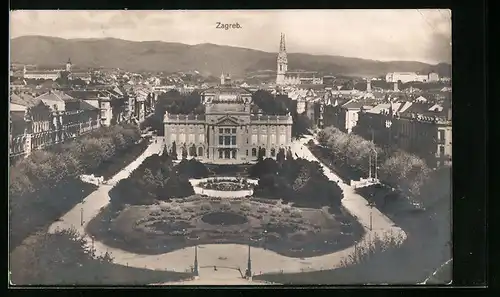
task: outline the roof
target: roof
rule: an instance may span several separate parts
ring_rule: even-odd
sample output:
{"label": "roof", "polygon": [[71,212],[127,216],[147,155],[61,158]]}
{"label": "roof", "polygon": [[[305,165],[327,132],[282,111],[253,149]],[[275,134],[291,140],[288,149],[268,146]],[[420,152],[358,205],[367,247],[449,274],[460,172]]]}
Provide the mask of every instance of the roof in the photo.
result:
{"label": "roof", "polygon": [[10,97],[10,102],[16,104],[28,107],[31,107],[37,105],[40,101],[40,99],[35,98],[32,96],[26,93],[12,93]]}
{"label": "roof", "polygon": [[40,70],[28,70],[23,74],[34,75],[59,75],[60,70],[48,70],[44,71]]}
{"label": "roof", "polygon": [[367,99],[353,99],[342,105],[343,108],[350,109],[360,109],[365,106],[371,106],[376,105],[376,101],[375,100]]}
{"label": "roof", "polygon": [[48,92],[41,95],[42,96],[37,97],[37,99],[51,101],[65,102],[66,101],[73,101],[78,100],[73,97],[63,92],[55,90],[52,90]]}
{"label": "roof", "polygon": [[96,99],[98,98],[98,94],[102,93],[102,91],[94,90],[73,90],[75,91],[70,91],[69,94],[74,98],[85,100],[89,100]]}
{"label": "roof", "polygon": [[80,104],[80,109],[85,110],[95,110],[98,109],[94,106],[88,103],[83,100],[79,100]]}
{"label": "roof", "polygon": [[10,112],[22,112],[26,111],[27,107],[19,104],[13,103],[11,101],[9,108]]}

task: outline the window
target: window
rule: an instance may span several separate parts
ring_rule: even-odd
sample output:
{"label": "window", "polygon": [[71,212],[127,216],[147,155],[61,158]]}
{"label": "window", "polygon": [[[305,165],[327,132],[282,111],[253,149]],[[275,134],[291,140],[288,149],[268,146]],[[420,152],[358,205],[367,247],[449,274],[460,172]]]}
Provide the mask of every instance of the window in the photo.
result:
{"label": "window", "polygon": [[444,141],[445,139],[445,131],[443,130],[439,130],[438,133],[438,140],[440,140]]}
{"label": "window", "polygon": [[231,136],[224,136],[224,145],[230,145],[231,143],[230,144],[231,138]]}
{"label": "window", "polygon": [[200,147],[198,149],[198,156],[201,157],[203,156],[203,149],[204,148]]}
{"label": "window", "polygon": [[225,129],[224,130],[225,135],[226,134],[230,134],[231,133],[231,129],[227,128]]}
{"label": "window", "polygon": [[252,148],[252,155],[253,157],[257,156],[257,152],[256,148]]}
{"label": "window", "polygon": [[236,145],[236,136],[231,136],[231,143],[232,145]]}
{"label": "window", "polygon": [[223,145],[224,143],[224,137],[223,136],[219,136],[219,145]]}
{"label": "window", "polygon": [[224,149],[224,158],[226,159],[230,159],[230,150],[226,149],[225,151]]}
{"label": "window", "polygon": [[444,156],[445,154],[445,147],[443,146],[439,146],[439,156]]}
{"label": "window", "polygon": [[223,133],[223,129],[221,128],[219,128],[219,133],[222,134]]}
{"label": "window", "polygon": [[222,159],[223,157],[223,150],[221,149],[219,149],[219,158]]}
{"label": "window", "polygon": [[286,144],[286,135],[280,135],[280,145],[282,145]]}
{"label": "window", "polygon": [[232,128],[232,134],[236,134],[236,128]]}
{"label": "window", "polygon": [[237,154],[236,150],[232,150],[232,158],[235,159],[236,159],[236,152]]}

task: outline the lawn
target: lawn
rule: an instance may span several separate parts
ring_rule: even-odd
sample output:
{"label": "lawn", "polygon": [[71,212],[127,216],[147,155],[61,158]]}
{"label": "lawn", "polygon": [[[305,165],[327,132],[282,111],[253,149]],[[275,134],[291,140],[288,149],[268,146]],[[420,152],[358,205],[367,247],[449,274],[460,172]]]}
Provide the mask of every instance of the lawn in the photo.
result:
{"label": "lawn", "polygon": [[206,198],[195,195],[188,198],[145,206],[141,205],[131,206],[116,212],[107,207],[87,225],[87,232],[109,246],[141,254],[159,254],[194,245],[213,243],[230,243],[247,244],[268,249],[289,257],[309,257],[331,253],[348,247],[363,236],[364,231],[361,225],[346,212],[331,214],[328,209],[298,208],[275,201],[267,204],[264,199],[232,199],[231,202],[213,198]]}
{"label": "lawn", "polygon": [[96,176],[103,176],[105,180],[109,179],[115,175],[119,172],[143,153],[149,145],[149,141],[146,139],[142,139],[141,142],[122,152],[111,159],[112,160],[105,161],[95,170],[94,170],[88,174],[93,174]]}

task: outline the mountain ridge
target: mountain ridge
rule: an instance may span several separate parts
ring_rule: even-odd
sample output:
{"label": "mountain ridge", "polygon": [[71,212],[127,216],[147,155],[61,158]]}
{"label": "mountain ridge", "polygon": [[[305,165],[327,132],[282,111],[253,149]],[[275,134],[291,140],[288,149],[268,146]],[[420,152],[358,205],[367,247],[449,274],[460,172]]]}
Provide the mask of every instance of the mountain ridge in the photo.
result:
{"label": "mountain ridge", "polygon": [[[206,75],[219,75],[222,69],[236,77],[244,77],[246,73],[264,70],[276,69],[276,53],[239,47],[206,43],[191,45],[181,43],[158,41],[132,41],[109,37],[105,38],[89,38],[67,39],[56,37],[30,35],[11,38],[11,63],[47,65],[62,65],[69,57],[75,65],[87,67],[119,68],[131,71],[171,72],[196,70]],[[347,75],[382,76],[389,72],[402,71],[408,71],[426,73],[434,71],[443,76],[451,76],[451,65],[446,63],[431,64],[415,61],[381,61],[351,57],[327,55],[317,55],[302,53],[288,53],[289,70],[296,70],[317,71],[324,74]]]}

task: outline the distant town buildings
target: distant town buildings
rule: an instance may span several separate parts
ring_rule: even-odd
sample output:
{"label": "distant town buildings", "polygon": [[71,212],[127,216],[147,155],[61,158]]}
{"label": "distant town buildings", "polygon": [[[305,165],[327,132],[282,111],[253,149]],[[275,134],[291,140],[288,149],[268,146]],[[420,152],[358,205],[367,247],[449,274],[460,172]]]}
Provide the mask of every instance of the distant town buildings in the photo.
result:
{"label": "distant town buildings", "polygon": [[393,73],[388,73],[385,78],[386,82],[396,83],[400,81],[400,82],[404,83],[411,82],[438,82],[439,80],[439,75],[436,73],[432,72],[427,75],[424,75],[418,74],[414,72],[391,72]]}

